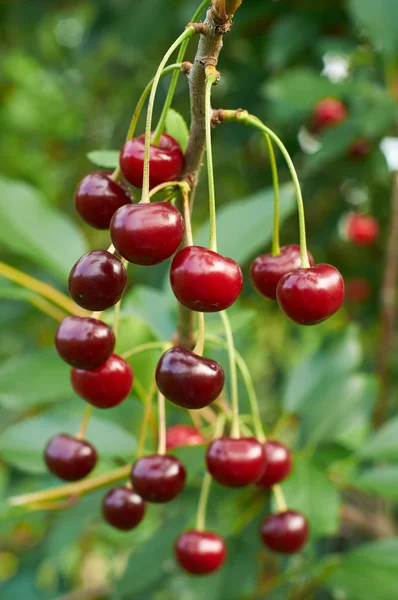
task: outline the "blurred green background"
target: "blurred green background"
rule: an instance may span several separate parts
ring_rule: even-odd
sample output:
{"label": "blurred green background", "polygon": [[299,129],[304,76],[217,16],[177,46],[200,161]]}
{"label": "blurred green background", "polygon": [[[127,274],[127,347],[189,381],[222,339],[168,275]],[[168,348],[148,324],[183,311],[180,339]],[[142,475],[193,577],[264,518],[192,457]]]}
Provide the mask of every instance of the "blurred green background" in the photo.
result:
{"label": "blurred green background", "polygon": [[[273,435],[294,446],[296,469],[283,487],[290,506],[307,513],[313,534],[305,553],[286,559],[271,554],[259,544],[258,527],[272,500],[258,490],[229,491],[213,485],[208,518],[209,526],[227,537],[230,561],[219,574],[199,581],[179,573],[172,556],[173,539],[194,516],[203,465],[203,449],[180,450],[190,472],[189,487],[182,497],[170,506],[151,508],[143,525],[128,535],[113,531],[100,520],[100,502],[105,490],[86,495],[76,506],[64,511],[10,510],[5,498],[57,484],[45,471],[41,453],[48,437],[62,430],[75,431],[83,412],[82,402],[70,391],[67,369],[52,350],[56,321],[32,307],[32,295],[0,275],[0,406],[0,488],[4,495],[0,533],[0,596],[2,600],[92,599],[233,600],[256,598],[278,600],[396,600],[398,585],[398,545],[395,502],[398,498],[397,332],[389,331],[390,350],[380,345],[381,291],[391,211],[392,177],[379,145],[382,138],[394,136],[397,118],[398,8],[397,0],[243,0],[231,33],[226,36],[219,66],[223,78],[213,94],[214,108],[247,108],[281,136],[295,161],[302,182],[307,214],[309,247],[317,262],[330,262],[341,270],[347,282],[365,278],[370,291],[363,302],[350,293],[343,309],[326,324],[304,329],[289,322],[276,306],[253,293],[248,274],[249,263],[259,253],[269,250],[272,232],[272,178],[264,142],[260,134],[235,124],[222,124],[213,131],[220,252],[239,261],[246,276],[244,294],[230,312],[238,348],[248,362],[259,395],[264,423]],[[65,291],[69,269],[85,250],[109,246],[109,233],[90,230],[75,215],[73,196],[78,181],[94,167],[86,156],[91,150],[120,149],[136,102],[170,43],[176,38],[198,5],[190,0],[93,0],[66,2],[15,0],[0,3],[1,70],[0,75],[0,238],[1,260]],[[131,266],[129,289],[123,305],[118,351],[154,340],[168,340],[175,330],[176,306],[167,284],[168,263],[148,269]],[[87,437],[97,446],[102,458],[96,472],[106,471],[133,458],[145,397],[159,353],[151,352],[131,360],[138,382],[130,399],[111,412],[95,411]],[[348,108],[348,118],[340,125],[309,141],[307,129],[315,103],[327,96],[339,96]],[[342,237],[341,219],[350,211],[370,213],[380,222],[380,238],[370,247],[356,247]],[[278,155],[282,202],[282,243],[298,243],[298,227],[293,191],[285,164]],[[390,371],[386,396],[390,421],[374,433],[371,418],[380,383],[376,372],[380,356],[386,353]],[[194,213],[195,242],[206,243],[207,223],[206,175],[202,177]],[[187,82],[181,77],[173,105],[189,122]],[[349,146],[360,136],[370,141],[371,153],[359,160],[349,156]],[[168,405],[168,423],[189,422],[185,413]],[[227,367],[225,352],[209,345],[206,352]],[[223,334],[217,316],[207,319],[209,334]],[[168,85],[163,79],[155,112],[158,117]],[[241,389],[242,413],[248,413],[247,397]],[[196,41],[191,41],[188,57],[193,60]]]}

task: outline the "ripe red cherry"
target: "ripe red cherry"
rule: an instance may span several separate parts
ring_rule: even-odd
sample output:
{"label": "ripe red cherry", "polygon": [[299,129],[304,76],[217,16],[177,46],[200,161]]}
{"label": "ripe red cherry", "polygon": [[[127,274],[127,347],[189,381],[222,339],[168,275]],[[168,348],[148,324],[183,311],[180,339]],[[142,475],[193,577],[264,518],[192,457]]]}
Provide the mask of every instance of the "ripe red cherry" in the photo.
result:
{"label": "ripe red cherry", "polygon": [[359,138],[353,142],[349,148],[348,154],[351,158],[356,159],[362,159],[366,157],[372,151],[372,146],[370,142],[365,138]]}
{"label": "ripe red cherry", "polygon": [[133,466],[131,474],[131,481],[136,492],[146,501],[156,503],[165,503],[172,500],[184,489],[186,478],[186,471],[184,466],[180,460],[175,456],[154,454],[143,457],[137,460]]}
{"label": "ripe red cherry", "polygon": [[58,352],[65,362],[76,368],[87,370],[93,369],[105,363],[112,353],[115,345],[115,336],[111,328],[103,322],[98,319],[69,316],[62,321],[57,330],[55,337],[55,345]]}
{"label": "ripe red cherry", "polygon": [[184,532],[177,538],[174,548],[176,558],[179,565],[187,572],[194,575],[206,575],[215,572],[222,566],[225,561],[226,555],[226,544],[222,537],[214,533],[194,530],[189,530]]}
{"label": "ripe red cherry", "polygon": [[319,264],[307,269],[301,268],[282,277],[277,288],[277,296],[278,302],[283,311],[295,322],[302,325],[314,325],[327,319],[338,311],[344,300],[344,281],[339,271],[333,266],[326,264]]}
{"label": "ripe red cherry", "polygon": [[331,97],[326,97],[319,101],[315,106],[312,118],[311,129],[314,133],[320,133],[325,129],[340,124],[347,116],[348,110],[341,100]]}
{"label": "ripe red cherry", "polygon": [[44,456],[45,461],[48,468],[52,473],[61,479],[68,481],[75,481],[85,478],[94,468],[97,461],[97,453],[95,449],[91,444],[84,440],[78,439],[67,434],[60,434],[53,437],[48,443],[45,449]]}
{"label": "ripe red cherry", "polygon": [[126,204],[131,204],[131,197],[125,189],[112,180],[109,173],[105,171],[96,171],[86,176],[80,183],[77,188],[75,195],[75,203],[77,211],[83,220],[93,227],[99,229],[108,229],[112,218],[117,209]]}
{"label": "ripe red cherry", "polygon": [[89,371],[74,368],[71,371],[71,380],[72,386],[75,392],[89,403],[101,409],[111,408],[121,403],[130,393],[133,383],[134,376],[131,366],[123,359],[120,356],[113,354],[104,364],[97,368]]}
{"label": "ripe red cherry", "polygon": [[199,409],[207,406],[217,399],[221,393],[224,385],[224,372],[222,368],[216,361],[202,357],[181,347],[174,347],[164,353],[158,363],[156,370],[156,382],[161,393],[171,402],[188,409]]}
{"label": "ripe red cherry", "polygon": [[290,474],[292,467],[292,456],[290,450],[283,444],[274,440],[267,440],[264,445],[266,460],[266,466],[263,474],[256,484],[268,488],[282,481]]}
{"label": "ripe red cherry", "polygon": [[237,300],[242,289],[243,277],[240,267],[234,260],[224,257],[217,253],[200,246],[189,246],[179,251],[173,259],[170,272],[170,280],[172,289],[179,302],[191,310],[202,312],[216,312],[227,309]]}
{"label": "ripe red cherry", "polygon": [[[181,174],[184,162],[184,156],[181,148],[177,141],[166,133],[163,133],[157,146],[150,145],[150,187],[152,188],[169,181],[175,181]],[[120,159],[120,166],[123,174],[128,181],[135,187],[141,188],[143,183],[144,154],[145,144],[145,135],[143,134],[126,142],[121,150]]]}
{"label": "ripe red cherry", "polygon": [[130,488],[123,486],[118,486],[110,490],[103,499],[102,506],[102,513],[106,521],[115,528],[125,531],[135,528],[142,520],[145,514],[146,506],[141,497]]}
{"label": "ripe red cherry", "polygon": [[167,202],[155,202],[123,206],[117,211],[112,220],[110,232],[112,241],[117,251],[131,263],[142,265],[153,265],[158,264],[171,257],[177,250],[183,240],[184,230],[183,218],[178,210]]}
{"label": "ripe red cherry", "polygon": [[263,445],[254,438],[241,438],[237,439],[233,438],[222,437],[213,441],[209,446],[206,455],[206,462],[208,471],[217,482],[227,487],[241,487],[255,483],[259,480],[265,470],[266,462],[265,453]]}
{"label": "ripe red cherry", "polygon": [[[254,286],[259,293],[269,299],[276,300],[276,288],[282,276],[301,267],[300,250],[300,246],[292,244],[281,248],[279,256],[275,256],[271,253],[258,256],[253,262],[251,268],[251,279]],[[308,251],[308,259],[312,267],[315,264],[312,256]]]}
{"label": "ripe red cherry", "polygon": [[343,226],[347,240],[356,245],[364,246],[373,244],[377,239],[379,235],[379,226],[377,221],[372,216],[354,213],[350,213],[345,218]]}
{"label": "ripe red cherry", "polygon": [[360,278],[355,278],[347,282],[346,287],[346,295],[347,301],[353,304],[360,304],[366,302],[370,297],[372,293],[371,287],[369,283],[366,279],[358,277]]}
{"label": "ripe red cherry", "polygon": [[179,424],[171,426],[167,429],[166,434],[166,447],[168,450],[179,447],[201,445],[205,443],[205,440],[202,435],[197,429],[192,426],[187,425],[183,424]]}
{"label": "ripe red cherry", "polygon": [[80,258],[73,267],[69,276],[69,292],[74,301],[80,306],[88,310],[95,311],[101,311],[111,307],[117,303],[123,295],[127,281],[127,275],[126,270],[121,261],[116,257],[106,251],[96,250],[87,253]]}
{"label": "ripe red cherry", "polygon": [[291,510],[269,515],[263,522],[260,529],[262,539],[265,545],[277,552],[289,554],[299,551],[305,544],[308,538],[309,532],[309,525],[304,515],[296,511]]}

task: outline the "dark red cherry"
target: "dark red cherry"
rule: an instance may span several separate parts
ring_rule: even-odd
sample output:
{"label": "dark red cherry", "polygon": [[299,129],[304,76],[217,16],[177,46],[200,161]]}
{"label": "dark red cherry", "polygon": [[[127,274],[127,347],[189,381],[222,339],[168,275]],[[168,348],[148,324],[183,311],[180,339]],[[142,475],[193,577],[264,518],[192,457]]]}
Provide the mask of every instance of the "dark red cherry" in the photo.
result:
{"label": "dark red cherry", "polygon": [[356,213],[350,213],[344,218],[343,229],[347,240],[356,245],[364,246],[373,244],[377,239],[379,235],[379,225],[375,218],[369,215],[365,215]]}
{"label": "dark red cherry", "polygon": [[142,520],[145,514],[146,506],[143,500],[135,491],[124,486],[118,486],[110,490],[105,496],[102,503],[102,513],[106,521],[114,527],[120,530],[127,531],[136,527]]}
{"label": "dark red cherry", "polygon": [[349,148],[348,155],[349,153],[350,158],[357,159],[362,159],[366,157],[372,151],[372,146],[370,142],[365,138],[358,138],[353,142]]}
{"label": "dark red cherry", "polygon": [[105,363],[112,353],[115,345],[115,336],[111,328],[103,322],[96,319],[73,316],[69,316],[64,319],[59,326],[56,332],[55,339],[55,345],[58,352],[65,362],[76,368],[87,370],[93,369]]}
{"label": "dark red cherry", "polygon": [[319,264],[307,269],[301,268],[282,277],[277,288],[277,299],[282,310],[295,322],[302,325],[314,325],[327,319],[337,312],[343,303],[344,299],[344,281],[339,271],[333,266],[326,264]]}
{"label": "dark red cherry", "polygon": [[290,510],[278,513],[272,514],[265,518],[261,526],[261,536],[265,545],[277,552],[289,554],[297,552],[304,546],[308,538],[309,532],[309,525],[304,515],[296,511]]}
{"label": "dark red cherry", "polygon": [[181,568],[187,572],[194,575],[206,575],[215,572],[224,564],[227,551],[225,542],[221,536],[211,532],[192,530],[184,531],[177,539],[174,548],[176,559]]}
{"label": "dark red cherry", "polygon": [[183,240],[184,232],[184,223],[180,212],[168,202],[154,202],[124,206],[117,211],[112,220],[110,232],[112,241],[117,251],[131,263],[142,265],[153,265],[161,263],[171,257],[177,250]]}
{"label": "dark red cherry", "polygon": [[156,380],[159,391],[170,401],[187,409],[199,409],[209,405],[218,398],[222,391],[224,384],[224,372],[222,368],[216,361],[202,357],[181,347],[175,347],[166,351],[159,360],[156,370]]}
{"label": "dark red cherry", "polygon": [[131,474],[131,479],[134,489],[145,501],[156,503],[165,503],[172,500],[184,489],[186,478],[186,471],[184,465],[176,456],[155,454],[142,457],[137,460],[133,466]]}
{"label": "dark red cherry", "polygon": [[78,439],[67,434],[60,434],[53,437],[48,443],[45,449],[44,456],[47,467],[52,473],[61,479],[68,481],[77,481],[87,476],[95,467],[97,460],[97,453],[95,449],[91,444],[84,440]]}
{"label": "dark red cherry", "polygon": [[229,487],[241,487],[255,483],[259,480],[263,473],[266,465],[266,459],[263,445],[254,438],[234,438],[222,437],[215,440],[209,445],[206,456],[207,469],[215,480],[222,485]]}
{"label": "dark red cherry", "polygon": [[88,371],[75,368],[71,370],[71,380],[72,386],[75,392],[89,403],[101,409],[111,408],[121,403],[130,393],[133,383],[134,376],[131,366],[123,359],[119,356],[114,354],[102,365],[92,370]]}
{"label": "dark red cherry", "polygon": [[88,310],[95,311],[101,311],[111,307],[117,303],[123,295],[127,281],[127,275],[126,270],[121,261],[116,257],[106,251],[96,250],[87,253],[80,258],[73,267],[69,276],[69,292],[74,301],[80,306]]}
{"label": "dark red cherry", "polygon": [[[181,174],[184,162],[184,156],[181,148],[177,141],[166,133],[163,133],[157,146],[151,145],[150,150],[150,187],[152,188],[169,181],[175,181]],[[143,181],[144,154],[145,144],[145,135],[143,134],[126,142],[121,150],[120,159],[120,167],[125,178],[135,187],[141,188]]]}
{"label": "dark red cherry", "polygon": [[131,197],[123,187],[111,179],[111,173],[104,171],[96,171],[86,176],[80,183],[77,188],[75,195],[75,203],[77,211],[83,220],[93,227],[99,229],[108,229],[112,218],[117,209],[124,205],[131,203]]}
{"label": "dark red cherry", "polygon": [[346,107],[341,100],[331,97],[326,97],[319,101],[314,108],[311,125],[311,130],[315,133],[319,133],[326,129],[339,124],[346,119],[348,112]]}
{"label": "dark red cherry", "polygon": [[360,304],[366,302],[370,297],[372,293],[371,287],[368,281],[364,278],[358,277],[359,278],[354,278],[347,282],[346,287],[346,297],[347,301],[353,304]]}
{"label": "dark red cherry", "polygon": [[179,424],[171,426],[167,429],[166,434],[166,447],[168,450],[179,447],[201,445],[205,443],[205,439],[202,435],[195,427],[183,424]]}
{"label": "dark red cherry", "polygon": [[[281,248],[279,256],[275,256],[271,253],[258,256],[253,262],[251,266],[251,279],[254,286],[259,293],[269,299],[276,300],[276,288],[282,276],[301,267],[300,250],[300,246],[292,244]],[[308,252],[307,256],[311,266],[315,265],[312,255]]]}
{"label": "dark red cherry", "polygon": [[224,257],[217,253],[200,246],[189,246],[179,251],[173,259],[170,272],[170,280],[172,289],[179,302],[191,310],[202,312],[216,312],[227,309],[235,302],[241,293],[243,282],[243,277],[240,267],[234,260]]}
{"label": "dark red cherry", "polygon": [[264,444],[266,463],[265,471],[257,483],[259,485],[268,488],[284,480],[290,474],[292,467],[292,456],[290,450],[283,444],[275,440],[268,440]]}

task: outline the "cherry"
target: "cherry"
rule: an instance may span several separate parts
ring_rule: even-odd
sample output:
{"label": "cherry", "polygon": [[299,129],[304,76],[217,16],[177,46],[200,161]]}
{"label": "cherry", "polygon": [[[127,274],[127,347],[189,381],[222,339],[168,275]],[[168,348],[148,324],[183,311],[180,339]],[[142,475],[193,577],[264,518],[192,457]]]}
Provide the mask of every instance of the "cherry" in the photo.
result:
{"label": "cherry", "polygon": [[141,497],[130,488],[123,486],[118,486],[110,490],[105,496],[102,503],[102,512],[105,519],[112,526],[120,530],[126,531],[135,528],[142,520],[145,514],[146,506]]}
{"label": "cherry", "polygon": [[216,571],[222,566],[225,561],[227,551],[225,542],[221,536],[211,532],[192,530],[184,531],[177,539],[174,548],[176,559],[180,566],[186,571],[194,575],[204,575],[212,573]]}
{"label": "cherry", "polygon": [[89,403],[101,409],[111,408],[121,403],[130,393],[133,383],[134,376],[131,366],[123,359],[120,356],[113,354],[104,364],[90,371],[72,368],[71,373],[71,380],[72,386],[75,392]]}
{"label": "cherry", "polygon": [[347,301],[353,304],[360,304],[366,302],[370,297],[372,293],[371,287],[369,283],[366,279],[360,277],[358,278],[354,278],[347,282],[346,289],[346,295]]}
{"label": "cherry", "polygon": [[[276,290],[278,283],[282,276],[301,267],[300,250],[300,246],[292,244],[280,248],[280,256],[275,256],[271,253],[258,256],[253,262],[251,268],[251,279],[254,286],[259,293],[269,299],[276,300]],[[315,265],[312,255],[308,252],[307,256],[311,266]]]}
{"label": "cherry", "polygon": [[189,246],[179,251],[173,259],[170,272],[170,280],[172,289],[179,302],[191,310],[202,312],[216,312],[227,309],[237,300],[242,289],[243,277],[240,267],[234,260],[224,257],[217,253],[200,246]]}
{"label": "cherry", "polygon": [[222,437],[213,441],[209,446],[206,455],[206,461],[208,470],[214,479],[219,483],[227,487],[242,487],[257,482],[263,474],[266,464],[265,452],[263,445],[254,438],[234,438]]}
{"label": "cherry", "polygon": [[138,459],[133,466],[131,474],[131,481],[136,492],[145,500],[149,502],[160,503],[165,503],[172,500],[184,489],[186,478],[186,471],[184,466],[180,460],[175,456],[167,455],[153,454]]}
{"label": "cherry", "polygon": [[316,105],[312,116],[311,129],[314,133],[320,133],[325,129],[340,124],[347,116],[348,110],[341,100],[331,97],[326,97],[319,101]]}
{"label": "cherry", "polygon": [[183,424],[177,424],[168,428],[166,432],[166,447],[168,450],[179,447],[186,446],[190,446],[201,445],[205,443],[205,440],[200,432],[195,428],[191,426]]}
{"label": "cherry", "polygon": [[166,351],[159,360],[156,370],[156,382],[161,393],[171,402],[188,409],[200,409],[207,406],[217,399],[221,393],[224,385],[224,372],[222,368],[216,361],[202,357],[181,347],[175,347]]}
{"label": "cherry", "polygon": [[257,485],[268,488],[282,481],[290,474],[292,467],[292,456],[290,450],[283,444],[274,440],[268,440],[264,443],[264,447],[266,459],[266,465],[264,473],[258,481]]}
{"label": "cherry", "polygon": [[290,554],[299,551],[307,541],[309,533],[309,525],[304,515],[299,512],[292,510],[288,510],[280,513],[272,514],[265,518],[260,529],[263,542],[272,550],[282,553]]}
{"label": "cherry", "polygon": [[372,151],[372,146],[370,142],[365,138],[360,137],[356,139],[351,145],[348,152],[349,156],[354,159],[362,159],[366,157]]}
{"label": "cherry", "polygon": [[327,319],[339,310],[344,300],[344,281],[339,271],[333,266],[326,264],[319,264],[306,269],[301,268],[282,277],[277,287],[277,299],[282,310],[295,322],[302,325],[314,325]]}
{"label": "cherry", "polygon": [[96,250],[87,253],[80,258],[73,267],[69,276],[69,291],[71,296],[76,303],[86,309],[93,311],[101,311],[111,307],[117,303],[123,295],[127,281],[127,275],[126,270],[121,261],[116,257],[106,251],[100,250]]}
{"label": "cherry", "polygon": [[156,202],[122,206],[117,212],[112,219],[110,232],[112,241],[117,251],[131,263],[142,265],[153,265],[158,264],[171,257],[177,250],[183,240],[184,232],[184,223],[180,212],[170,204],[166,202]]}
{"label": "cherry", "polygon": [[379,235],[379,226],[377,221],[372,216],[355,213],[349,213],[344,220],[343,227],[347,240],[356,245],[364,246],[373,244],[377,239]]}
{"label": "cherry", "polygon": [[76,368],[87,370],[93,369],[105,363],[112,353],[115,345],[115,336],[111,328],[103,322],[99,320],[91,318],[85,318],[74,316],[69,316],[64,319],[57,329],[55,337],[55,345],[58,352],[65,362]]}
{"label": "cherry", "polygon": [[94,468],[97,461],[97,453],[95,449],[91,444],[84,440],[78,439],[67,434],[59,434],[50,439],[45,449],[44,456],[47,467],[53,474],[62,479],[68,481],[75,481],[85,478]]}
{"label": "cherry", "polygon": [[[151,145],[150,150],[150,187],[152,188],[169,181],[175,181],[181,174],[184,162],[184,156],[181,148],[177,141],[168,134],[163,133],[157,146]],[[143,183],[145,135],[143,134],[126,142],[121,150],[120,159],[120,166],[123,174],[128,181],[135,187],[141,188]]]}
{"label": "cherry", "polygon": [[96,171],[86,176],[80,183],[77,188],[75,195],[75,203],[77,211],[82,219],[94,228],[101,229],[108,229],[110,224],[111,219],[116,210],[122,206],[131,203],[131,197],[123,187],[112,180],[111,173],[104,171]]}

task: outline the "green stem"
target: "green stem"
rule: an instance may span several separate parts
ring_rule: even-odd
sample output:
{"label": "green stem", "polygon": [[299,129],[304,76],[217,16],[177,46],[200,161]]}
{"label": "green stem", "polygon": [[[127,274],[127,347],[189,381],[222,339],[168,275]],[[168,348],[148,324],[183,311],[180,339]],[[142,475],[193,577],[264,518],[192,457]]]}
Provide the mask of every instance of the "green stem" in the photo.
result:
{"label": "green stem", "polygon": [[272,142],[269,135],[265,133],[264,135],[267,145],[270,162],[272,173],[273,184],[274,190],[274,224],[273,231],[272,252],[273,256],[280,256],[280,247],[279,224],[279,182],[277,166],[275,155],[273,147]]}
{"label": "green stem", "polygon": [[142,352],[150,350],[160,349],[164,349],[165,345],[165,342],[150,342],[135,347],[130,350],[127,351],[121,355],[123,359],[127,359]]}
{"label": "green stem", "polygon": [[[152,145],[158,145],[162,134],[164,130],[168,113],[172,104],[179,76],[179,72],[177,71],[173,73],[173,74],[163,109],[158,123],[152,139]],[[186,51],[189,43],[189,39],[186,39],[181,45],[177,58],[177,63],[182,63],[184,60]],[[205,8],[209,5],[209,0],[204,0],[192,17],[191,22],[196,22]]]}
{"label": "green stem", "polygon": [[230,369],[231,389],[232,422],[231,434],[233,438],[240,438],[239,410],[238,391],[238,384],[236,362],[236,357],[232,329],[226,311],[221,311],[220,315],[223,322],[225,331],[228,348],[229,364]]}
{"label": "green stem", "polygon": [[159,82],[161,78],[162,72],[167,62],[172,54],[184,40],[190,39],[195,33],[195,28],[192,26],[188,26],[167,51],[162,60],[155,75],[148,103],[147,118],[146,122],[145,135],[144,168],[143,179],[142,198],[141,202],[145,203],[149,203],[150,171],[150,164],[149,164],[151,140],[151,131],[153,111],[155,98]]}
{"label": "green stem", "polygon": [[193,350],[194,353],[200,356],[203,356],[205,341],[205,322],[204,313],[198,312],[198,335],[196,344]]}
{"label": "green stem", "polygon": [[166,419],[165,398],[162,393],[158,390],[158,454],[163,455],[166,453]]}
{"label": "green stem", "polygon": [[212,147],[211,122],[211,116],[212,112],[211,105],[211,93],[212,87],[216,80],[216,76],[214,72],[211,72],[206,79],[205,102],[206,135],[206,152],[208,176],[209,198],[209,216],[210,228],[209,249],[217,253],[216,215],[215,192]]}
{"label": "green stem", "polygon": [[209,495],[212,478],[210,474],[206,472],[203,478],[199,501],[198,506],[196,524],[196,529],[201,532],[205,530],[205,525],[206,513]]}
{"label": "green stem", "polygon": [[85,439],[87,427],[92,413],[92,407],[91,405],[87,405],[84,413],[83,418],[78,431],[76,434],[76,438],[81,440]]}

